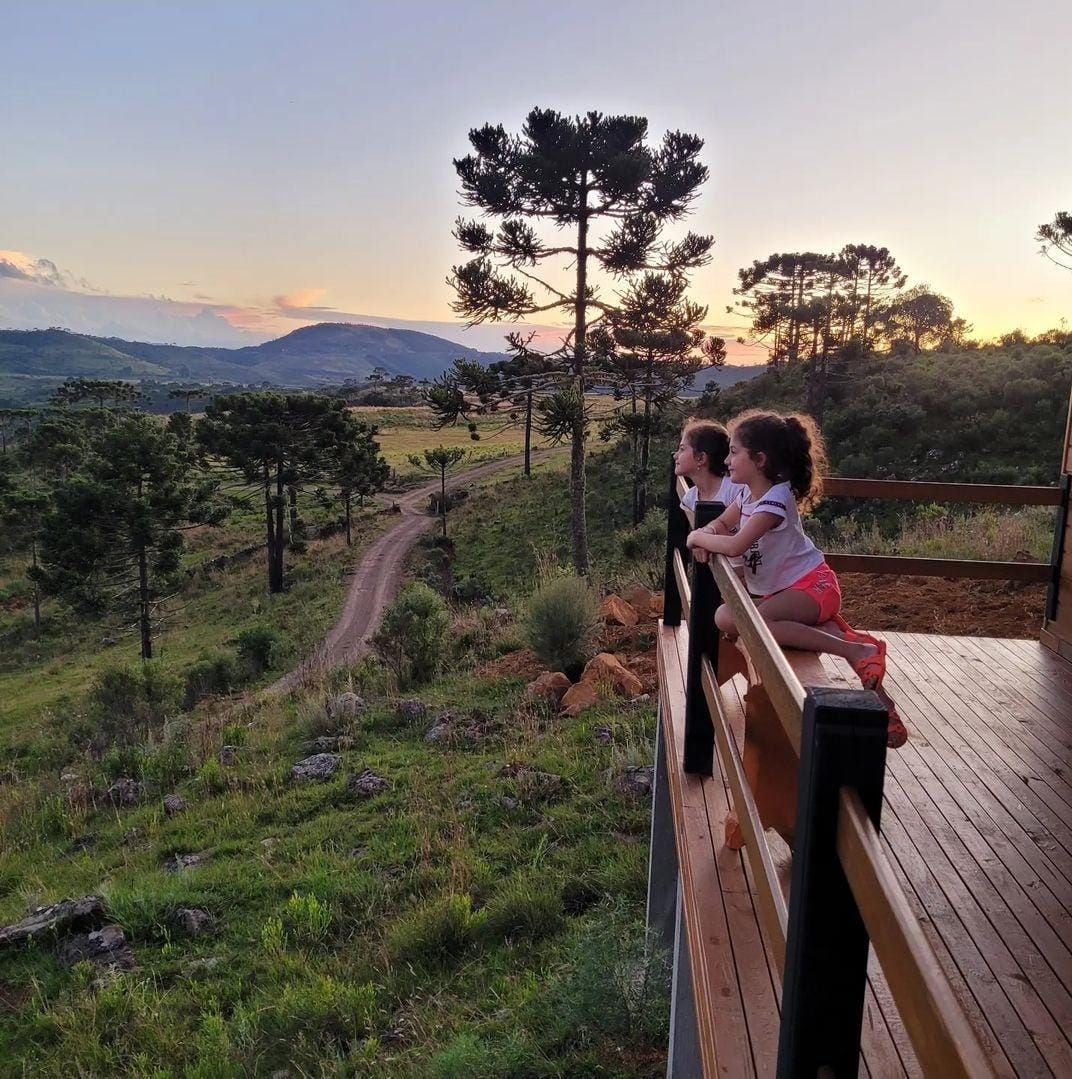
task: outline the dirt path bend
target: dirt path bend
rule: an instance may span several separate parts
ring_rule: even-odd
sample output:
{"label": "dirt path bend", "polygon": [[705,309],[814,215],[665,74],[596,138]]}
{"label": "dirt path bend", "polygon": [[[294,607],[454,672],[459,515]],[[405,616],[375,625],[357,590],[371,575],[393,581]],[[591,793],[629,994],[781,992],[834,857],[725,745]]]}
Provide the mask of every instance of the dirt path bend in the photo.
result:
{"label": "dirt path bend", "polygon": [[[439,482],[434,482],[411,490],[393,499],[402,510],[400,518],[366,550],[351,571],[351,579],[342,611],[335,625],[299,666],[268,687],[266,693],[280,693],[296,687],[307,674],[354,662],[367,650],[370,637],[378,627],[384,611],[398,591],[404,560],[422,534],[438,524],[438,518],[422,511],[430,496],[439,490]],[[446,486],[450,490],[522,462],[522,456],[512,456],[487,463],[447,477]],[[533,451],[534,461],[539,451]]]}

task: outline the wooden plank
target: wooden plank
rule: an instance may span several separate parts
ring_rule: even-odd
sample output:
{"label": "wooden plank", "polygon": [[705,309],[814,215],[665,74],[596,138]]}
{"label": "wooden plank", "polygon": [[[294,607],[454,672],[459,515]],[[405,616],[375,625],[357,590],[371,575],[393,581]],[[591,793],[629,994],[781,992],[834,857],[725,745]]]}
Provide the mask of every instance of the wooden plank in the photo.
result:
{"label": "wooden plank", "polygon": [[729,719],[716,683],[710,662],[705,658],[702,662],[701,674],[703,689],[714,724],[723,773],[728,780],[738,821],[744,833],[746,844],[745,849],[757,887],[757,906],[766,939],[775,956],[779,974],[784,975],[786,939],[788,917],[786,904],[755,804],[745,776],[743,762],[729,726]]}
{"label": "wooden plank", "polygon": [[1057,506],[1060,502],[1060,488],[1044,486],[944,483],[940,482],[880,480],[828,476],[823,478],[823,494],[830,497],[875,498],[932,502],[950,502],[1020,506]]}
{"label": "wooden plank", "polygon": [[1028,583],[1049,583],[1052,573],[1051,568],[1047,563],[941,559],[828,552],[825,559],[837,573],[891,574],[905,576],[1014,581]]}
{"label": "wooden plank", "polygon": [[927,904],[931,919],[945,905],[956,914],[957,920],[969,934],[973,945],[1014,1010],[1017,1018],[1006,1025],[995,1024],[995,1030],[1005,1042],[1012,1031],[1025,1030],[1047,1062],[1058,1075],[1072,1075],[1072,1046],[1063,1032],[1063,1023],[1072,1023],[1072,999],[1044,964],[1031,964],[1020,961],[1032,951],[1022,931],[998,899],[987,904],[985,882],[978,873],[968,882],[963,879],[952,854],[937,843],[912,803],[906,799],[899,805],[898,816],[907,831],[908,840],[926,865],[929,875],[945,895],[937,907]]}
{"label": "wooden plank", "polygon": [[681,603],[683,620],[687,625],[691,612],[691,588],[680,552],[675,551],[673,557],[674,574]]}
{"label": "wooden plank", "polygon": [[710,827],[700,778],[684,774],[680,768],[685,702],[684,679],[678,656],[678,630],[660,624],[658,658],[668,782],[676,836],[687,940],[692,968],[703,1076],[727,1074],[755,1075],[739,981],[733,959],[726,909],[711,853]]}
{"label": "wooden plank", "polygon": [[715,556],[709,563],[723,598],[733,612],[739,634],[748,649],[750,658],[798,756],[800,752],[801,722],[805,692],[781,648],[774,639],[769,628],[759,614],[753,601],[725,556]]}
{"label": "wooden plank", "polygon": [[995,1074],[948,983],[933,951],[925,941],[864,807],[855,791],[842,789],[838,825],[838,853],[868,932],[921,1064],[929,1074],[969,1079]]}
{"label": "wooden plank", "polygon": [[974,708],[946,683],[943,668],[935,665],[924,643],[907,636],[898,641],[898,653],[915,661],[913,681],[942,703],[942,708],[932,713],[932,727],[939,735],[945,732],[951,736],[954,750],[975,774],[975,781],[983,783],[1004,802],[1016,810],[1037,845],[1052,853],[1072,871],[1072,810],[1056,812],[995,752],[983,735]]}
{"label": "wooden plank", "polygon": [[[767,950],[756,907],[754,890],[750,887],[746,863],[739,852],[730,850],[723,842],[726,817],[730,808],[729,795],[720,759],[715,755],[713,776],[703,782],[714,859],[729,925],[729,942],[740,987],[755,1069],[759,1076],[773,1075],[775,1071],[779,1028],[780,977],[776,970],[773,955]],[[743,726],[743,705],[735,692],[729,695],[733,706],[730,710],[730,724]],[[684,672],[687,662],[687,631],[677,635],[680,668]]]}

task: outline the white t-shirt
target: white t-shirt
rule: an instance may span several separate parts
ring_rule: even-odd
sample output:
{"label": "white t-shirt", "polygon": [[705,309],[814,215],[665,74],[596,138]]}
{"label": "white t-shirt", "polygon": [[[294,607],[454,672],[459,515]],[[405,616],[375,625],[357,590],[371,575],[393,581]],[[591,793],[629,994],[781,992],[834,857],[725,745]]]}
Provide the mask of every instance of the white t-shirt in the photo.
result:
{"label": "white t-shirt", "polygon": [[[747,495],[748,489],[746,485],[735,484],[731,482],[728,476],[724,476],[717,493],[713,501],[720,502],[727,508]],[[694,512],[699,498],[699,488],[693,485],[685,494],[680,502],[681,508]],[[730,565],[739,570],[742,564],[741,557],[730,557]]]}
{"label": "white t-shirt", "polygon": [[[728,476],[724,476],[716,496],[712,501],[721,502],[724,506],[728,507],[737,501],[742,492],[747,492],[747,486],[732,483]],[[694,512],[699,498],[699,490],[697,486],[691,486],[680,501],[681,508]]]}
{"label": "white t-shirt", "polygon": [[746,486],[741,501],[741,530],[745,527],[754,513],[770,513],[782,518],[781,523],[761,536],[743,556],[746,586],[753,596],[766,596],[783,590],[824,562],[824,556],[803,531],[795,499],[789,484],[782,482],[774,485],[756,501]]}

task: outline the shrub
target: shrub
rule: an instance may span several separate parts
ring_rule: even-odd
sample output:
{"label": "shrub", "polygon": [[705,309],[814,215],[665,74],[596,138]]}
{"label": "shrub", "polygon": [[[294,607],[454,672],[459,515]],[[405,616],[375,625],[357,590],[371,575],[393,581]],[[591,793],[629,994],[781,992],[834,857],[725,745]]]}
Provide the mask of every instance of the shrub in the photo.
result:
{"label": "shrub", "polygon": [[320,901],[315,894],[304,894],[294,891],[284,906],[284,921],[294,940],[301,943],[317,944],[323,941],[330,930],[333,918],[333,913],[329,905]]}
{"label": "shrub", "polygon": [[95,730],[102,741],[129,745],[140,742],[178,711],[182,686],[178,677],[162,668],[156,662],[148,661],[135,666],[108,668],[99,673],[90,689],[90,712]]}
{"label": "shrub", "polygon": [[184,708],[191,708],[199,701],[207,697],[229,694],[241,684],[242,678],[235,658],[222,651],[204,656],[186,670],[185,679]]}
{"label": "shrub", "polygon": [[555,933],[562,923],[563,903],[556,889],[533,876],[525,876],[508,882],[485,906],[481,935],[488,940],[518,939],[523,937],[538,939]]}
{"label": "shrub", "polygon": [[428,680],[436,673],[443,652],[449,620],[446,604],[426,584],[415,582],[406,586],[388,609],[380,626],[373,638],[373,644],[395,676],[400,688],[412,684],[419,684]]}
{"label": "shrub", "polygon": [[239,662],[251,678],[275,667],[279,645],[279,634],[274,628],[267,626],[256,626],[241,631],[236,638],[236,649]]}
{"label": "shrub", "polygon": [[543,663],[553,670],[561,670],[573,679],[579,674],[591,651],[598,623],[598,601],[595,591],[584,578],[564,576],[549,580],[540,586],[530,599],[525,626],[529,645]]}
{"label": "shrub", "polygon": [[398,962],[419,965],[444,963],[463,954],[472,944],[475,925],[469,895],[453,895],[425,904],[400,920],[392,929],[389,935],[390,952]]}

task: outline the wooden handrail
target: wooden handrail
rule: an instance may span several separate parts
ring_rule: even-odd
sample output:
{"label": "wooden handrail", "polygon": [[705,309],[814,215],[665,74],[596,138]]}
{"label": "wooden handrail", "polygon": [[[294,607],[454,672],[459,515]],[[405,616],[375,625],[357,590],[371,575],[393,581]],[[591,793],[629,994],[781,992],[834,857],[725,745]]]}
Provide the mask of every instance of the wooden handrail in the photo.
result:
{"label": "wooden handrail", "polygon": [[1009,485],[883,480],[828,476],[823,478],[824,495],[834,497],[878,498],[899,500],[940,501],[1016,506],[1059,506],[1061,498],[1060,487]]}
{"label": "wooden handrail", "polygon": [[857,554],[831,552],[826,554],[826,561],[835,571],[845,573],[875,573],[911,576],[1015,581],[1029,583],[1044,583],[1050,580],[1052,569],[1049,563],[946,559]]}
{"label": "wooden handrail", "polygon": [[673,564],[675,577],[680,598],[684,617],[687,622],[691,612],[691,589],[681,553],[675,550]]}
{"label": "wooden handrail", "polygon": [[779,974],[784,974],[788,920],[788,914],[785,900],[751,789],[745,775],[743,761],[728,720],[711,663],[705,658],[702,665],[702,681],[704,693],[714,722],[716,737],[724,773],[728,779],[739,823],[745,838],[745,849],[757,888],[758,908],[766,937],[777,963]]}
{"label": "wooden handrail", "polygon": [[805,691],[785,655],[726,556],[712,554],[708,564],[714,576],[723,600],[730,608],[736,621],[738,633],[748,648],[749,656],[757,671],[770,700],[794,749],[799,757],[801,744],[801,719],[805,696]]}
{"label": "wooden handrail", "polygon": [[935,954],[922,932],[879,840],[879,836],[855,790],[843,788],[840,793],[837,839],[837,852],[859,910],[924,1074],[967,1079],[993,1075],[994,1071],[960,1005]]}

